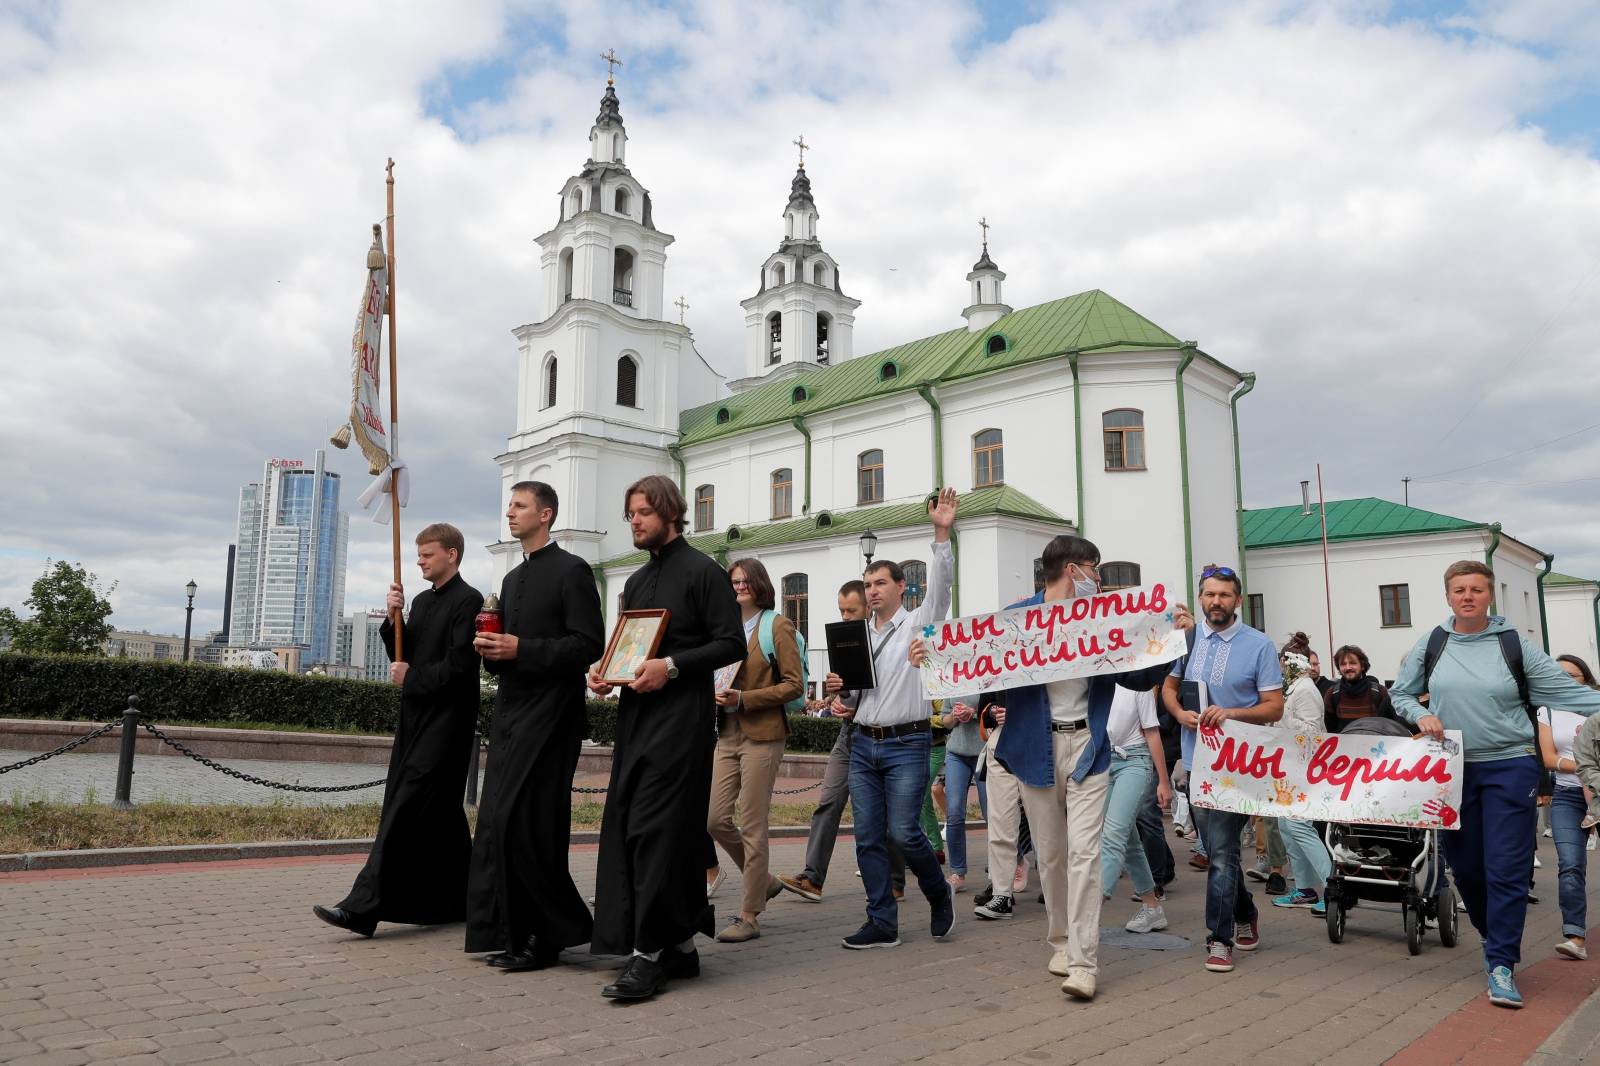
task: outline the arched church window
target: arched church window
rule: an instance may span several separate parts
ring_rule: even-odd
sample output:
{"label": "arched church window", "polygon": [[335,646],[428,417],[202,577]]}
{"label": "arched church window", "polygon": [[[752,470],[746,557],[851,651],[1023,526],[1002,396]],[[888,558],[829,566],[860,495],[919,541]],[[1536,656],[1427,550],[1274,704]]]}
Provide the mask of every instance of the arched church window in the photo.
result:
{"label": "arched church window", "polygon": [[634,259],[632,251],[626,248],[617,248],[614,253],[613,303],[625,307],[632,307]]}
{"label": "arched church window", "polygon": [[999,354],[1005,352],[1009,349],[1009,343],[1007,338],[1001,334],[997,333],[989,336],[986,346],[986,353],[990,355]]}
{"label": "arched church window", "polygon": [[786,269],[784,264],[781,262],[774,264],[772,271],[773,283],[774,287],[780,287],[786,284]]}
{"label": "arched church window", "polygon": [[768,365],[775,365],[781,361],[782,351],[782,318],[781,313],[776,311],[769,314],[767,321],[768,327],[768,340],[767,361]]}
{"label": "arched church window", "polygon": [[1141,584],[1141,570],[1139,565],[1134,562],[1104,562],[1098,569],[1102,589],[1109,591],[1134,587]]}
{"label": "arched church window", "polygon": [[634,408],[639,406],[637,400],[638,364],[631,356],[623,355],[617,360],[617,378],[616,401],[619,406]]}
{"label": "arched church window", "polygon": [[552,354],[546,361],[544,371],[544,392],[542,409],[553,407],[556,403],[557,389],[557,358]]}
{"label": "arched church window", "polygon": [[823,262],[819,261],[813,265],[813,284],[825,287],[827,282],[827,273],[826,266]]}
{"label": "arched church window", "polygon": [[727,407],[719,407],[716,413],[716,420],[717,424],[725,424],[729,422],[731,417],[731,413]]}
{"label": "arched church window", "polygon": [[714,486],[708,484],[699,486],[695,490],[694,512],[695,516],[695,527],[697,531],[710,530],[714,525]]}
{"label": "arched church window", "polygon": [[1103,432],[1105,469],[1109,471],[1132,470],[1145,470],[1144,430],[1142,412],[1135,409],[1116,409],[1103,413]]}
{"label": "arched church window", "polygon": [[788,518],[792,516],[793,478],[791,468],[783,468],[773,472],[771,476],[771,515],[772,519]]}
{"label": "arched church window", "polygon": [[627,216],[630,210],[630,193],[628,188],[621,186],[616,189],[614,199],[614,209],[617,214]]}
{"label": "arched church window", "polygon": [[807,638],[809,617],[808,602],[808,575],[803,573],[786,574],[782,579],[782,607],[784,615],[789,619],[802,638]]}
{"label": "arched church window", "polygon": [[579,213],[583,210],[583,205],[582,192],[581,188],[576,187],[571,191],[570,200],[571,215],[575,215]]}
{"label": "arched church window", "polygon": [[884,454],[882,450],[874,449],[861,453],[858,457],[858,505],[883,502],[884,497]]}
{"label": "arched church window", "polygon": [[816,334],[817,338],[816,361],[821,365],[829,365],[829,350],[831,318],[827,313],[819,312],[816,319]]}
{"label": "arched church window", "polygon": [[569,248],[562,251],[560,255],[560,281],[561,303],[569,302],[573,297],[574,255],[573,250]]}
{"label": "arched church window", "polygon": [[898,377],[898,369],[897,364],[892,361],[885,361],[880,368],[879,375],[881,381],[887,381]]}
{"label": "arched church window", "polygon": [[973,436],[973,485],[974,489],[1004,484],[1003,454],[1003,435],[1001,429],[986,429]]}
{"label": "arched church window", "polygon": [[927,582],[927,572],[926,563],[920,560],[902,561],[901,566],[905,582],[905,589],[902,603],[907,611],[913,611],[922,605],[925,598]]}
{"label": "arched church window", "polygon": [[621,143],[619,134],[613,134],[611,140],[611,158],[613,161],[620,160],[620,145]]}
{"label": "arched church window", "polygon": [[792,390],[791,397],[791,403],[798,404],[804,402],[809,398],[808,390],[803,386],[797,386]]}

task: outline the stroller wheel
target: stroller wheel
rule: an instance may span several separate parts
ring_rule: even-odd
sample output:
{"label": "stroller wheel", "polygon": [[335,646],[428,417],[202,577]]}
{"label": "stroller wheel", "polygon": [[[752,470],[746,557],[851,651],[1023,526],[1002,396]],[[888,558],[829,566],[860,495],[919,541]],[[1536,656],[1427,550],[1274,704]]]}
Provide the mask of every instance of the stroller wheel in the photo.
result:
{"label": "stroller wheel", "polygon": [[1459,915],[1456,904],[1456,897],[1453,887],[1447,884],[1442,888],[1437,897],[1439,933],[1441,944],[1449,949],[1455,947],[1458,942]]}
{"label": "stroller wheel", "polygon": [[1408,951],[1412,956],[1420,955],[1422,943],[1424,924],[1422,913],[1421,904],[1407,905],[1404,910],[1404,921],[1406,933]]}
{"label": "stroller wheel", "polygon": [[1346,911],[1340,896],[1329,893],[1326,897],[1326,919],[1329,940],[1333,943],[1337,944],[1342,942],[1345,933]]}

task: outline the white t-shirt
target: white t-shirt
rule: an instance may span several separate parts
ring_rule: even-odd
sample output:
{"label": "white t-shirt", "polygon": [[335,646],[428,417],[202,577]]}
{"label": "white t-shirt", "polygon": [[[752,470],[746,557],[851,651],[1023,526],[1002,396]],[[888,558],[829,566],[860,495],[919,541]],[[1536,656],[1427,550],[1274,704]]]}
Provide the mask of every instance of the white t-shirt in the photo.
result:
{"label": "white t-shirt", "polygon": [[1119,751],[1136,746],[1148,746],[1142,731],[1145,728],[1158,728],[1157,709],[1153,693],[1149,691],[1137,692],[1119,686],[1115,689],[1107,726],[1108,740],[1113,749]]}
{"label": "white t-shirt", "polygon": [[[1584,716],[1572,712],[1541,707],[1537,712],[1539,721],[1551,728],[1554,745],[1558,758],[1575,760],[1573,749],[1577,735],[1587,720]],[[1572,787],[1581,787],[1581,782],[1575,773],[1556,772],[1554,776],[1557,784]]]}
{"label": "white t-shirt", "polygon": [[1052,721],[1056,723],[1073,723],[1085,721],[1088,711],[1087,698],[1089,683],[1088,679],[1078,678],[1055,682],[1048,682],[1046,686]]}

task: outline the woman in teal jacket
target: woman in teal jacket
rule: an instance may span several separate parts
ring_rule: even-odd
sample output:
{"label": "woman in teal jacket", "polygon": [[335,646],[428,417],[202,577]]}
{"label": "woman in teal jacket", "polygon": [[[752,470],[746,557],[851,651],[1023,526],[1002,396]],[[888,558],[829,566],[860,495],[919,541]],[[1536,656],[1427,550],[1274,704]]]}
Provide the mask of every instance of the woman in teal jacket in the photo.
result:
{"label": "woman in teal jacket", "polygon": [[[1490,1002],[1519,1009],[1523,1002],[1514,980],[1526,914],[1528,872],[1532,865],[1537,829],[1536,792],[1542,775],[1529,703],[1560,707],[1588,717],[1600,711],[1600,693],[1577,684],[1543,651],[1517,635],[1510,623],[1489,614],[1495,585],[1493,571],[1483,563],[1462,560],[1445,569],[1444,585],[1453,617],[1440,628],[1446,636],[1429,676],[1426,667],[1429,637],[1418,641],[1406,658],[1391,694],[1396,713],[1424,734],[1441,739],[1446,729],[1461,731],[1465,760],[1461,811],[1442,810],[1444,851],[1469,918],[1483,939]],[[1527,702],[1523,698],[1510,662],[1519,660],[1526,680]]]}

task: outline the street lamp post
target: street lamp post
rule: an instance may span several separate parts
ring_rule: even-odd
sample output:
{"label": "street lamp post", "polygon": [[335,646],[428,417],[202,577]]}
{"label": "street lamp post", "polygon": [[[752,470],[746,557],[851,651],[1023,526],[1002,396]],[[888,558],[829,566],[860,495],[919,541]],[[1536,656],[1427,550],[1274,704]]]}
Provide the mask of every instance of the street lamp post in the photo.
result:
{"label": "street lamp post", "polygon": [[862,552],[865,558],[867,568],[871,566],[875,554],[878,538],[869,528],[860,536],[859,541]]}
{"label": "street lamp post", "polygon": [[186,618],[183,651],[183,662],[190,661],[190,653],[193,606],[198,587],[194,581],[190,580],[185,587],[187,595]]}

